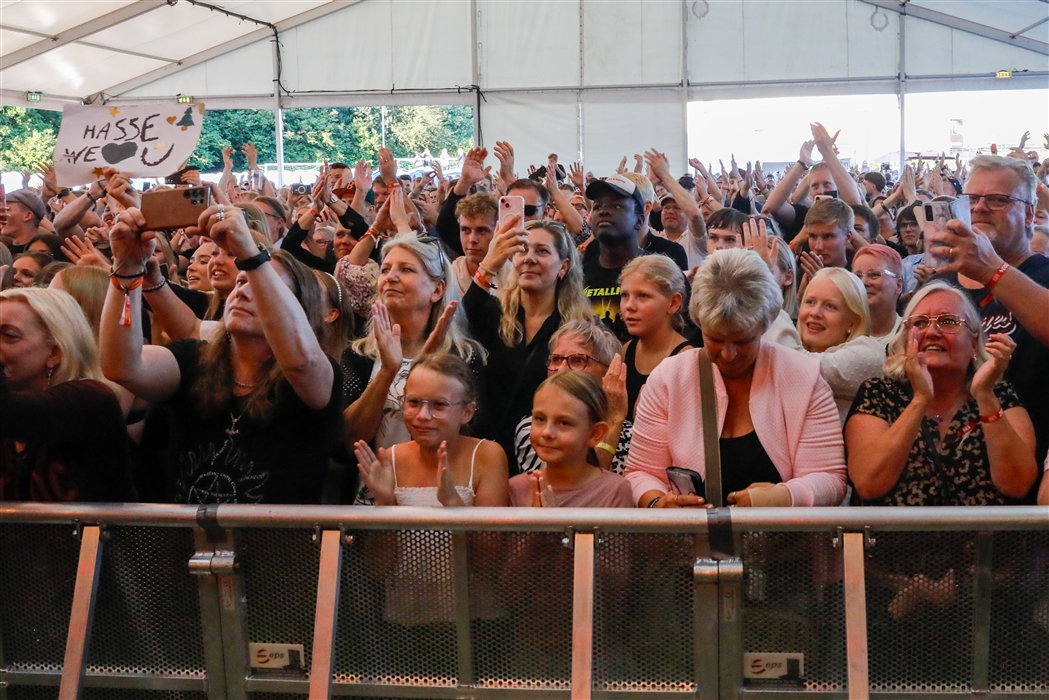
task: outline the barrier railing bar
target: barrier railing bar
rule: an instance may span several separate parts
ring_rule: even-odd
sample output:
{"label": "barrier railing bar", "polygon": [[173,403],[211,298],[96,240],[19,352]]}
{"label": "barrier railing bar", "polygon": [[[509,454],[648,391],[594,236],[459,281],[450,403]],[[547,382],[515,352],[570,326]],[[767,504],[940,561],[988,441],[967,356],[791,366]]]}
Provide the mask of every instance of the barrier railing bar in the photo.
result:
{"label": "barrier railing bar", "polygon": [[865,568],[864,555],[865,533],[845,533],[843,537],[844,581],[847,653],[847,684],[849,700],[869,700],[868,659],[865,583]]}
{"label": "barrier railing bar", "polygon": [[[704,509],[615,509],[566,508],[546,509],[483,508],[441,509],[401,507],[327,506],[226,504],[215,509],[220,528],[306,528],[338,529],[341,525],[355,529],[473,531],[535,531],[562,532],[570,526],[580,532],[597,528],[605,532],[706,533],[708,519]],[[779,532],[832,531],[839,527],[846,531],[862,531],[864,527],[886,531],[958,531],[1049,530],[1049,506],[983,506],[910,508],[869,507],[797,508],[731,508],[734,532]],[[104,522],[114,525],[196,527],[197,507],[160,504],[46,504],[9,502],[0,505],[0,522],[41,523]]]}
{"label": "barrier railing bar", "polygon": [[59,693],[59,700],[77,700],[81,697],[87,661],[88,648],[94,615],[102,551],[101,526],[94,525],[82,527],[80,550]]}
{"label": "barrier railing bar", "polygon": [[474,672],[469,591],[469,570],[467,533],[452,533],[452,553],[453,587],[457,646],[458,685],[463,686],[472,686],[475,682],[475,670]]}
{"label": "barrier railing bar", "polygon": [[693,675],[698,697],[704,700],[712,700],[719,697],[719,673],[711,672],[719,667],[719,621],[718,562],[712,559],[708,538],[697,534],[694,538],[693,553],[695,559],[693,567],[694,592],[693,597]]}
{"label": "barrier railing bar", "polygon": [[[743,564],[741,559],[736,556],[718,560],[720,609],[719,622],[719,679],[720,697],[724,700],[736,700],[742,681],[743,644],[742,640],[743,592]],[[740,537],[736,536],[736,552],[741,551]]]}
{"label": "barrier railing bar", "polygon": [[246,700],[247,694],[244,684],[250,669],[248,654],[247,614],[244,576],[238,567],[236,558],[237,552],[235,531],[223,530],[223,538],[215,544],[215,554],[225,564],[215,570],[222,630],[222,641],[226,691],[229,700]]}
{"label": "barrier railing bar", "polygon": [[201,626],[202,644],[207,681],[207,692],[209,700],[223,700],[226,696],[225,671],[222,635],[223,627],[221,623],[217,578],[210,573],[210,563],[214,553],[214,545],[210,542],[202,529],[195,529],[194,534],[195,552],[189,563],[190,572],[196,574]]}
{"label": "barrier railing bar", "polygon": [[992,572],[993,564],[993,533],[981,532],[976,536],[976,566],[974,575],[975,581],[973,603],[974,607],[973,644],[973,672],[972,691],[977,692],[985,692],[989,690],[990,641]]}
{"label": "barrier railing bar", "polygon": [[591,533],[576,533],[574,537],[573,615],[571,700],[590,700],[592,689],[592,669],[594,598],[594,556],[595,534]]}
{"label": "barrier railing bar", "polygon": [[[155,674],[116,674],[89,672],[85,674],[83,686],[89,688],[136,689],[163,691],[204,691],[207,681],[202,675],[193,677]],[[2,674],[7,680],[10,686],[57,686],[61,683],[62,670],[46,670],[6,669]]]}
{"label": "barrier railing bar", "polygon": [[331,696],[335,638],[337,630],[338,603],[342,563],[342,530],[324,530],[322,536],[317,588],[317,597],[309,690],[309,700],[329,700]]}

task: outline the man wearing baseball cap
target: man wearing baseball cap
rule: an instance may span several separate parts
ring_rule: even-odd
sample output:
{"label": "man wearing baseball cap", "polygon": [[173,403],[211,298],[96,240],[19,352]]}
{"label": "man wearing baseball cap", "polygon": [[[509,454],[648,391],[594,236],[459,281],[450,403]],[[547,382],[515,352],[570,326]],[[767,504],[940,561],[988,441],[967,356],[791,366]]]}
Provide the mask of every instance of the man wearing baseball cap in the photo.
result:
{"label": "man wearing baseball cap", "polygon": [[7,194],[6,198],[8,207],[7,220],[0,233],[13,239],[13,245],[9,246],[12,253],[16,255],[25,251],[31,239],[40,232],[40,222],[46,217],[47,211],[44,201],[35,193],[27,189],[21,189]]}
{"label": "man wearing baseball cap", "polygon": [[594,180],[587,186],[586,195],[593,203],[590,222],[595,241],[590,244],[599,247],[599,254],[588,257],[583,266],[584,282],[584,293],[590,300],[598,317],[623,341],[630,339],[625,324],[619,317],[620,290],[619,277],[623,267],[633,259],[642,255],[661,254],[674,258],[684,258],[683,252],[678,244],[649,234],[639,241],[639,233],[645,225],[645,203],[640,191],[630,179],[617,174],[603,180]]}

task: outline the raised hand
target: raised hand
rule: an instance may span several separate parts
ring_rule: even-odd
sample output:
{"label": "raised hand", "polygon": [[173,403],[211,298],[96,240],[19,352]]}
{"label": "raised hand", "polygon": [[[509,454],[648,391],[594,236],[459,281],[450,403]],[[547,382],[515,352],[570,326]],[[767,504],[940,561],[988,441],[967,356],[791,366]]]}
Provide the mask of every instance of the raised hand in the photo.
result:
{"label": "raised hand", "polygon": [[515,254],[524,250],[528,240],[528,233],[521,225],[521,216],[515,214],[504,219],[498,223],[487,254],[481,264],[483,268],[497,274],[506,263]]}
{"label": "raised hand", "polygon": [[113,258],[113,270],[121,274],[136,274],[144,270],[146,261],[152,257],[156,244],[156,234],[152,231],[144,230],[145,220],[139,209],[129,208],[119,213],[116,222],[110,231],[109,236]]}
{"label": "raised hand", "polygon": [[492,166],[484,167],[484,162],[488,154],[487,149],[476,147],[467,152],[462,165],[460,179],[456,186],[456,191],[461,188],[468,189],[479,182],[485,179],[491,171]]}
{"label": "raised hand", "polygon": [[119,172],[112,168],[107,168],[102,171],[107,180],[107,193],[110,199],[117,204],[116,209],[139,208],[140,196],[131,184],[129,175]]}
{"label": "raised hand", "polygon": [[927,366],[927,361],[925,356],[918,351],[920,331],[914,328],[909,331],[904,368],[907,378],[913,388],[915,400],[927,402],[933,398],[934,390],[933,382]]}
{"label": "raised hand", "polygon": [[459,301],[450,301],[448,303],[420,351],[420,356],[424,356],[432,353],[439,352],[443,346],[459,305]]}
{"label": "raised hand", "polygon": [[62,251],[70,261],[77,265],[98,267],[108,271],[110,267],[110,262],[104,255],[97,250],[89,238],[81,239],[75,235],[66,239],[61,247]]}
{"label": "raised hand", "polygon": [[821,257],[810,251],[803,251],[800,256],[799,263],[804,272],[812,278],[817,272],[825,266]]}
{"label": "raised hand", "polygon": [[242,146],[241,150],[245,157],[246,158],[249,170],[254,171],[258,170],[258,166],[257,161],[258,153],[256,148],[252,142],[248,141]]}
{"label": "raised hand", "polygon": [[43,189],[50,196],[41,196],[45,200],[52,196],[56,195],[59,191],[57,183],[57,178],[53,164],[47,163],[41,163],[37,166],[39,174],[43,177]]}
{"label": "raised hand", "polygon": [[799,152],[799,161],[805,166],[810,169],[813,164],[812,152],[816,144],[815,140],[807,140],[801,145]]}
{"label": "raised hand", "polygon": [[411,232],[412,230],[406,210],[405,196],[403,192],[403,188],[398,184],[393,184],[390,189],[390,196],[388,200],[390,203],[389,209],[390,217],[397,232],[400,233]]}
{"label": "raised hand", "polygon": [[691,158],[688,160],[688,164],[703,177],[707,177],[707,170],[703,164],[699,159],[695,158]]}
{"label": "raised hand", "polygon": [[635,173],[639,173],[642,172],[643,164],[644,160],[641,154],[634,154],[635,163],[634,170]]}
{"label": "raised hand", "polygon": [[568,175],[570,181],[577,190],[584,190],[584,172],[582,163],[577,161],[569,166]]}
{"label": "raised hand", "polygon": [[439,183],[445,183],[446,179],[441,165],[438,161],[433,161],[432,165],[433,171],[433,175]]}
{"label": "raised hand", "polygon": [[763,219],[752,219],[743,222],[743,243],[746,250],[752,250],[758,254],[769,268],[775,276],[776,270],[776,263],[770,243],[766,223]]}
{"label": "raised hand", "polygon": [[385,147],[381,147],[378,151],[377,157],[380,175],[385,183],[388,185],[392,184],[397,178],[396,171],[396,163],[391,150]]}
{"label": "raised hand", "polygon": [[832,138],[827,130],[822,124],[815,122],[810,125],[811,130],[816,147],[825,161],[837,156],[836,139],[840,133],[840,129]]}
{"label": "raised hand", "polygon": [[[602,386],[608,400],[608,422],[613,423],[619,423],[627,417],[629,405],[626,382],[626,366],[618,352],[613,358],[602,380]],[[608,435],[605,440],[617,441],[619,436]]]}
{"label": "raised hand", "polygon": [[259,248],[252,236],[245,217],[240,209],[236,207],[228,208],[224,205],[215,205],[202,212],[198,220],[198,227],[201,235],[206,237],[234,257],[238,259],[245,259],[259,255]]}
{"label": "raised hand", "polygon": [[494,153],[500,164],[498,176],[504,187],[508,188],[517,178],[514,171],[515,159],[514,150],[510,143],[503,141],[497,141],[494,148]]}
{"label": "raised hand", "polygon": [[616,170],[617,174],[623,174],[626,172],[627,156],[623,156],[622,160]]}
{"label": "raised hand", "polygon": [[232,146],[229,146],[222,149],[222,155],[224,167],[224,170],[228,170],[231,171],[233,167],[232,156],[233,150],[234,150]]}
{"label": "raised hand", "polygon": [[1015,350],[1016,344],[1007,334],[991,334],[986,345],[986,349],[990,356],[989,360],[979,367],[974,374],[971,385],[971,392],[974,398],[987,397],[993,397],[993,388],[997,382],[1001,380],[1008,365],[1012,354]]}
{"label": "raised hand", "polygon": [[381,368],[395,372],[400,370],[403,360],[403,354],[401,342],[401,330],[399,324],[392,324],[387,307],[381,302],[375,302],[372,307],[372,320],[375,338],[380,358]]}
{"label": "raised hand", "polygon": [[443,440],[438,449],[437,492],[437,498],[444,507],[463,507],[465,504],[455,488],[447,452],[447,442]]}
{"label": "raised hand", "polygon": [[365,441],[357,441],[354,445],[354,451],[358,460],[358,465],[363,481],[374,498],[376,505],[396,505],[394,468],[388,452],[383,448],[379,448],[377,456]]}
{"label": "raised hand", "polygon": [[1024,149],[1026,143],[1029,139],[1031,135],[1030,130],[1025,131],[1020,140],[1018,146],[1019,149]]}
{"label": "raised hand", "polygon": [[669,162],[666,155],[652,148],[644,154],[644,158],[653,177],[653,181],[665,182],[669,179],[673,179],[670,171]]}
{"label": "raised hand", "polygon": [[355,165],[354,170],[354,182],[357,192],[366,193],[371,189],[373,180],[372,173],[372,168],[371,164],[363,160],[359,160]]}
{"label": "raised hand", "polygon": [[21,171],[21,186],[23,190],[28,187],[32,176],[32,172],[26,168]]}

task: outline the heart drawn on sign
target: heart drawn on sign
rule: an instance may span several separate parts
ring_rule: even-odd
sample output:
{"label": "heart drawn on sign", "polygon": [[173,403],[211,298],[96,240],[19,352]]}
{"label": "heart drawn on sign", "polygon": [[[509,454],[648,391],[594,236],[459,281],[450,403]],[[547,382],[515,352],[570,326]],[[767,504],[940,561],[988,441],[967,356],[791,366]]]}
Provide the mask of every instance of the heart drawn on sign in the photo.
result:
{"label": "heart drawn on sign", "polygon": [[111,143],[104,145],[101,150],[102,157],[108,164],[116,164],[134,156],[138,152],[137,144],[133,142],[126,142],[121,144]]}
{"label": "heart drawn on sign", "polygon": [[177,116],[172,116],[165,119],[168,123],[173,125],[177,119]]}

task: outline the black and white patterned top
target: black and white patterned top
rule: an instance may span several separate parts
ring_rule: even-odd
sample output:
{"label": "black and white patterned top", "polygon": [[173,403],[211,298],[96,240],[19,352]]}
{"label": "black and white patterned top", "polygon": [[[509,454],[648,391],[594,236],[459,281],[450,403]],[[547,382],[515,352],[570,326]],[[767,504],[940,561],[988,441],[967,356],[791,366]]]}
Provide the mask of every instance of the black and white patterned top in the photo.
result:
{"label": "black and white patterned top", "polygon": [[[1007,505],[1019,502],[1000,493],[992,482],[984,433],[976,400],[971,397],[954,416],[945,438],[937,445],[928,443],[924,435],[939,439],[936,421],[923,417],[924,427],[915,440],[900,478],[895,487],[882,497],[866,500],[861,499],[853,489],[852,505],[887,506],[985,505]],[[909,382],[883,378],[874,378],[864,382],[860,387],[848,417],[858,413],[879,417],[891,425],[900,417],[913,398],[913,391]],[[1021,405],[1015,390],[1006,382],[1001,382],[993,389],[1003,409],[1007,410]],[[932,450],[937,450],[942,471],[937,467]],[[974,421],[975,427],[965,432]]]}
{"label": "black and white patterned top", "polygon": [[[545,464],[538,458],[530,443],[530,430],[532,423],[532,415],[527,415],[518,423],[514,436],[514,447],[520,473],[528,472],[543,468]],[[633,433],[633,423],[628,420],[624,420],[616,450],[609,471],[622,476]]]}

